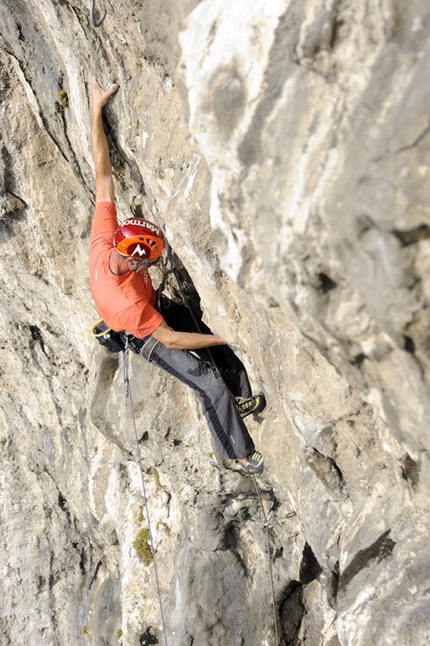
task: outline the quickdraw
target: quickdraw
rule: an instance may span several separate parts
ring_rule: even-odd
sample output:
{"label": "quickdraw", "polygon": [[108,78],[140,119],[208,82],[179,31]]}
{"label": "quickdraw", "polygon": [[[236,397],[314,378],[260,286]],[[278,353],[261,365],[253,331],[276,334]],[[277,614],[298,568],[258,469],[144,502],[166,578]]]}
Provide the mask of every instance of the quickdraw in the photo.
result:
{"label": "quickdraw", "polygon": [[275,634],[275,640],[276,646],[280,645],[279,638],[278,626],[277,609],[273,573],[271,554],[269,530],[269,522],[277,503],[277,501],[273,491],[273,497],[272,504],[268,513],[266,514],[263,503],[260,489],[255,474],[253,478],[254,485],[258,498],[263,518],[262,523],[265,531],[267,547],[267,553],[269,564],[269,574],[271,587],[272,601],[273,618]]}

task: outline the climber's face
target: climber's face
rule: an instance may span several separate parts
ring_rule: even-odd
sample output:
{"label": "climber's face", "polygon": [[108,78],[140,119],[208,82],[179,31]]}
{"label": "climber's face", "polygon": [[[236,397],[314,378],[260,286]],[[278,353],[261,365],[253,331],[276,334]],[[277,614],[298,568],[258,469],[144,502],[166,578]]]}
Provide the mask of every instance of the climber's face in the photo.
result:
{"label": "climber's face", "polygon": [[138,259],[131,257],[127,257],[127,263],[130,271],[132,271],[138,274],[141,274],[145,272],[146,268],[155,265],[159,260],[159,258],[151,260],[145,259]]}

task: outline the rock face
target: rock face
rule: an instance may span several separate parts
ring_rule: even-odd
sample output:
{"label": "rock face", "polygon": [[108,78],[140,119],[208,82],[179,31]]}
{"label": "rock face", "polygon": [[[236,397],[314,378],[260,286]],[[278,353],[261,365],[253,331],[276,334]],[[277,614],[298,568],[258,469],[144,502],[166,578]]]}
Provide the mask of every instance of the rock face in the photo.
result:
{"label": "rock face", "polygon": [[[0,6],[0,153],[1,377],[1,644],[73,645],[268,646],[273,644],[322,646],[425,645],[430,639],[429,493],[430,247],[430,11],[427,0],[355,0],[189,1],[121,0],[93,4],[97,20],[105,8],[106,20],[97,28],[90,20],[91,3],[80,0],[3,0]],[[268,408],[248,426],[268,465],[257,485],[217,457],[198,404],[186,388],[135,356],[129,358],[129,370],[144,477],[143,493],[130,410],[124,404],[121,357],[107,353],[91,337],[90,328],[97,315],[89,294],[87,260],[95,191],[90,147],[88,85],[93,72],[105,86],[115,80],[121,87],[105,112],[121,218],[143,214],[161,224],[199,293],[206,322],[234,346],[248,369],[254,388],[267,394]],[[154,569],[147,547],[146,495],[165,624],[164,638]]]}

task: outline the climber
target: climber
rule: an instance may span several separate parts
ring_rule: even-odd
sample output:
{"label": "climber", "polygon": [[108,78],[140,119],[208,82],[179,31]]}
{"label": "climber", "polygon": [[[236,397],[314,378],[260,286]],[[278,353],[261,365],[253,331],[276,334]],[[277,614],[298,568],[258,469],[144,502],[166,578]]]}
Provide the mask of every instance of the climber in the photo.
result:
{"label": "climber", "polygon": [[243,420],[248,414],[261,412],[265,405],[264,394],[253,396],[244,366],[222,338],[214,335],[203,325],[203,331],[196,332],[187,309],[164,296],[158,309],[148,267],[156,263],[165,249],[164,233],[154,223],[135,217],[128,218],[118,225],[113,178],[107,139],[104,130],[102,116],[103,108],[119,87],[114,84],[104,90],[93,76],[91,80],[91,143],[95,169],[96,197],[89,262],[91,292],[100,315],[108,326],[120,333],[127,333],[130,349],[166,371],[194,389],[202,404],[204,414],[217,446],[223,457],[239,461],[248,474],[260,474],[264,466],[262,455],[256,449]]}

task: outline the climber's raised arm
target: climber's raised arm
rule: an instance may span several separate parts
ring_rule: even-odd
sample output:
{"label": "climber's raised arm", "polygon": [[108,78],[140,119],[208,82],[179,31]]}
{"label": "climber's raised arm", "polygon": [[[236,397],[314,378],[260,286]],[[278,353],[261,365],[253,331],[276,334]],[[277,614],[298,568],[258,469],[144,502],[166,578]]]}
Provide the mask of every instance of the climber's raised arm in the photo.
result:
{"label": "climber's raised arm", "polygon": [[96,194],[96,202],[115,202],[115,195],[109,151],[107,140],[103,125],[102,115],[102,111],[111,96],[115,93],[118,88],[116,84],[111,85],[107,90],[101,88],[94,75],[91,80],[91,139],[92,151],[95,168]]}

